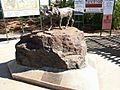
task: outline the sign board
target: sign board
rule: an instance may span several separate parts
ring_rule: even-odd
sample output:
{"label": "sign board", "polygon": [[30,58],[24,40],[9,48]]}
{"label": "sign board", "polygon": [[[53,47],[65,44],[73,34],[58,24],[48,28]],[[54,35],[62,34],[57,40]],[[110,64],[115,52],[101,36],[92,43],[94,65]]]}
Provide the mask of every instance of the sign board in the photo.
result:
{"label": "sign board", "polygon": [[112,17],[114,4],[115,0],[103,0],[103,18],[102,25],[102,29],[111,29],[112,23]]}
{"label": "sign board", "polygon": [[85,7],[85,12],[88,13],[102,13],[103,12],[102,1],[104,0],[86,0]]}
{"label": "sign board", "polygon": [[[76,0],[74,1],[75,11],[77,11],[85,13],[103,13],[102,30],[103,29],[111,29],[112,21],[112,17],[114,4],[115,0]],[[76,12],[75,14],[77,14]]]}
{"label": "sign board", "polygon": [[[4,17],[18,17],[23,16],[36,15],[40,15],[39,10],[39,0],[1,0],[2,7],[4,15]],[[42,0],[40,1],[41,5],[48,5],[49,4],[49,0],[48,1],[46,0]]]}
{"label": "sign board", "polygon": [[103,13],[103,9],[101,8],[86,8],[85,11],[87,13]]}
{"label": "sign board", "polygon": [[102,2],[104,0],[75,0],[74,3],[75,11],[86,13],[103,13],[103,9]]}
{"label": "sign board", "polygon": [[111,29],[112,23],[112,15],[105,15],[103,16],[102,25],[102,29],[109,29],[107,30]]}
{"label": "sign board", "polygon": [[85,5],[85,0],[75,0],[74,2],[74,6],[76,14],[82,12],[80,13],[84,13]]}
{"label": "sign board", "polygon": [[103,14],[106,15],[111,15],[113,13],[114,1],[115,0],[103,0]]}
{"label": "sign board", "polygon": [[40,5],[47,5],[48,6],[50,2],[49,1],[51,0],[40,0]]}

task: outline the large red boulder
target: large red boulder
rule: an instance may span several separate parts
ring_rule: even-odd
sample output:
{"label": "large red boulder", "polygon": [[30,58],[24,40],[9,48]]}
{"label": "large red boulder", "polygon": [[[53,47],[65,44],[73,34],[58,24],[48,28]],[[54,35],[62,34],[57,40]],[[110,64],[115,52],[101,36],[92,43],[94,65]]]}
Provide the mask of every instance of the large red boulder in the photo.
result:
{"label": "large red boulder", "polygon": [[84,37],[84,33],[76,28],[72,27],[68,27],[68,28],[63,30],[55,29],[54,29],[50,31],[41,32],[33,33],[28,35],[22,36],[20,40],[16,45],[16,60],[18,64],[25,65],[31,67],[39,68],[46,67],[50,67],[54,68],[67,70],[70,69],[74,69],[83,68],[81,67],[85,66],[85,57],[87,50],[86,43]]}

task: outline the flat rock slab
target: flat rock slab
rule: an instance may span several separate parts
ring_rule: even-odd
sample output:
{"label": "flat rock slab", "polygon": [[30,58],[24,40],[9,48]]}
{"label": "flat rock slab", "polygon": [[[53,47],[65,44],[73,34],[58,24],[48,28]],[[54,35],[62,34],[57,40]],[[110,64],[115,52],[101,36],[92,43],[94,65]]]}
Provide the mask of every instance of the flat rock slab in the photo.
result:
{"label": "flat rock slab", "polygon": [[8,63],[8,67],[13,78],[15,79],[24,81],[34,84],[47,87],[51,89],[69,90],[74,90],[72,89],[79,90],[99,90],[98,80],[96,70],[91,67],[88,66],[82,69],[70,70],[62,72],[56,72],[56,73],[44,71],[45,70],[36,70],[25,66],[19,65],[17,64],[15,60],[12,61]]}

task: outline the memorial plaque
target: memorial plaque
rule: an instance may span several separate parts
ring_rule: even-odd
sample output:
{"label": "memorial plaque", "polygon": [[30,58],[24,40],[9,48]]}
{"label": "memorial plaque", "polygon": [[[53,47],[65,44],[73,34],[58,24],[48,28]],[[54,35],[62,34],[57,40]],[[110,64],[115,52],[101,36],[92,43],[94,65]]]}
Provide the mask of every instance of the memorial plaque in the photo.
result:
{"label": "memorial plaque", "polygon": [[57,74],[50,72],[52,73],[48,72],[45,72],[43,75],[41,80],[47,82],[60,85],[63,75],[59,74]]}

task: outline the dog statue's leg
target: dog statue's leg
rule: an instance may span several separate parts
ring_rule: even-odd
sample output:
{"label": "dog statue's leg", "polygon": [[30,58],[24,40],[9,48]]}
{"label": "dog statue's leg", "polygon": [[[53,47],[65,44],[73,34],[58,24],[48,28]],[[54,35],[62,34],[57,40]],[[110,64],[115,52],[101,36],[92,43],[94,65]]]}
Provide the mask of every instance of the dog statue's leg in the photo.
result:
{"label": "dog statue's leg", "polygon": [[51,30],[53,25],[52,22],[52,17],[50,17],[50,26],[48,30],[49,32]]}
{"label": "dog statue's leg", "polygon": [[61,23],[62,25],[62,20],[63,18],[61,16],[59,24],[59,27],[62,31]]}
{"label": "dog statue's leg", "polygon": [[69,17],[65,28],[67,28],[69,24],[69,22],[71,18],[72,17]]}
{"label": "dog statue's leg", "polygon": [[72,21],[71,26],[72,27],[74,23],[74,19],[72,17]]}

